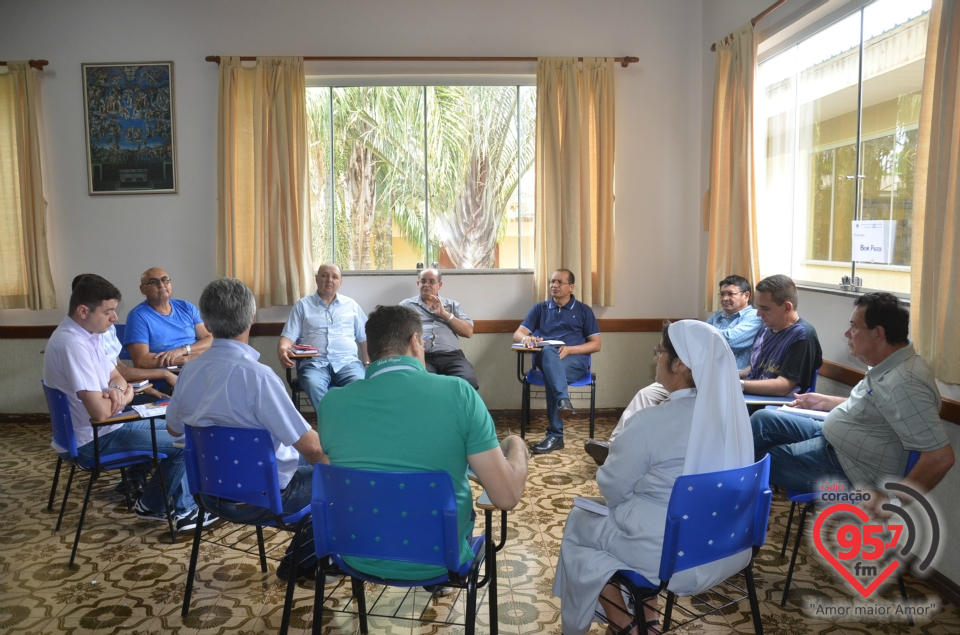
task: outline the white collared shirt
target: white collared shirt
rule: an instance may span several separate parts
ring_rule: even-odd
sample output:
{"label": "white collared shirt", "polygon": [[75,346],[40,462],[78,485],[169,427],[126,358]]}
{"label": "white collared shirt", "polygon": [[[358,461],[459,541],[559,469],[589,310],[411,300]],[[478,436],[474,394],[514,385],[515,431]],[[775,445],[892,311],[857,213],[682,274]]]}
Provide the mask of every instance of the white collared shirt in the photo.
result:
{"label": "white collared shirt", "polygon": [[[47,386],[64,392],[67,397],[78,448],[93,441],[93,430],[89,422],[91,417],[76,393],[82,391],[101,392],[109,387],[110,376],[115,366],[105,353],[101,334],[89,333],[68,315],[59,325],[48,342],[44,356],[43,379]],[[102,437],[123,425],[119,424],[99,427],[99,434]],[[51,444],[58,453],[68,452],[67,448],[61,448],[55,443]]]}
{"label": "white collared shirt", "polygon": [[323,364],[330,364],[335,372],[353,362],[358,362],[357,343],[366,341],[365,328],[366,316],[357,302],[338,293],[329,306],[322,300],[317,292],[301,299],[292,309],[281,334],[299,344],[314,346],[318,349],[318,357],[311,359],[306,363]]}

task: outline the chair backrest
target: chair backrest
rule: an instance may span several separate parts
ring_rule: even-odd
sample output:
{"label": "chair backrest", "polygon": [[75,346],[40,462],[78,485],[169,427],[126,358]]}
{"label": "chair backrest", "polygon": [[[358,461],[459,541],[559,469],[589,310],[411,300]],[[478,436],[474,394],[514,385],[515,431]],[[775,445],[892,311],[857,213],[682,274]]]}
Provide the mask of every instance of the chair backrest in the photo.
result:
{"label": "chair backrest", "polygon": [[193,495],[204,494],[270,509],[275,515],[283,515],[283,508],[276,459],[271,434],[267,430],[214,425],[202,427],[185,425],[186,436],[184,453],[189,492]]}
{"label": "chair backrest", "polygon": [[765,541],[772,495],[769,486],[769,454],[760,461],[750,466],[731,470],[678,477],[675,483],[668,506],[659,576],[661,580],[669,580],[674,573],[727,557],[743,551],[753,546],[760,547]]}
{"label": "chair backrest", "polygon": [[816,387],[819,373],[819,369],[815,369],[811,380],[811,384],[809,388],[805,392],[809,393],[813,393],[816,391]]}
{"label": "chair backrest", "polygon": [[119,355],[119,359],[126,360],[133,360],[124,342],[125,324],[116,323],[114,325],[117,339],[118,339],[122,346]]}
{"label": "chair backrest", "polygon": [[920,452],[915,450],[909,452],[908,462],[905,471],[905,476],[909,475],[909,474],[918,461],[920,457]]}
{"label": "chair backrest", "polygon": [[333,554],[442,566],[451,571],[458,571],[461,565],[460,558],[456,499],[451,476],[446,472],[383,472],[346,468],[317,463],[313,475],[312,508],[315,545],[318,558]]}
{"label": "chair backrest", "polygon": [[51,419],[53,440],[61,447],[67,450],[73,458],[77,458],[77,446],[68,402],[66,394],[59,390],[49,387],[41,380]]}

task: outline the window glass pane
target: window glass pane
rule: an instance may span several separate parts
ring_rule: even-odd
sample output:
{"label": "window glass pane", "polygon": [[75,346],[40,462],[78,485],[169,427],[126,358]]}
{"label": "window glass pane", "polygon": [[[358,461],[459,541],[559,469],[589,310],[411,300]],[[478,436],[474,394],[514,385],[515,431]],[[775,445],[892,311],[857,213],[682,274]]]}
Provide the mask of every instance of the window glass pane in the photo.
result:
{"label": "window glass pane", "polygon": [[315,271],[322,263],[332,261],[332,226],[330,220],[332,211],[330,203],[331,182],[330,129],[330,88],[307,88],[306,94],[309,165],[309,181],[312,241],[311,245]]}
{"label": "window glass pane", "polygon": [[519,212],[518,245],[521,268],[534,268],[535,193],[536,186],[535,167],[536,102],[537,98],[535,86],[521,86],[519,90],[520,96],[520,133],[522,139],[520,161],[522,173],[519,201]]}
{"label": "window glass pane", "polygon": [[430,261],[439,261],[441,268],[497,268],[518,266],[516,234],[518,174],[532,159],[532,140],[518,137],[518,92],[516,86],[432,86],[426,88],[428,133]]}
{"label": "window glass pane", "polygon": [[[852,220],[896,220],[891,264],[857,263],[856,274],[863,279],[863,286],[909,292],[910,232],[919,104],[930,0],[879,0],[863,9],[863,55],[860,50],[861,12],[857,12],[758,66],[758,221],[762,276],[786,272],[801,281],[835,284],[851,272]],[[862,110],[858,110],[861,62],[863,67]],[[858,127],[861,140],[859,157],[857,151]]]}

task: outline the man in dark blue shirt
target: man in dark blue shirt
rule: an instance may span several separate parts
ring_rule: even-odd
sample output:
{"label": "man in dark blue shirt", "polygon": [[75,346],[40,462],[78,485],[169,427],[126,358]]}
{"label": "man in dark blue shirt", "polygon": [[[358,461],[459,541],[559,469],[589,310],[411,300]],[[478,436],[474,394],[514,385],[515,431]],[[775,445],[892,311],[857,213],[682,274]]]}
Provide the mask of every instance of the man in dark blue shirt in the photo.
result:
{"label": "man in dark blue shirt", "polygon": [[[564,447],[563,434],[563,419],[575,414],[567,390],[568,384],[582,377],[588,371],[588,356],[599,351],[601,347],[599,326],[591,308],[577,301],[573,295],[575,275],[567,269],[559,269],[552,274],[549,287],[551,299],[534,306],[513,336],[514,342],[530,348],[542,347],[542,351],[535,356],[534,365],[542,370],[546,391],[546,403],[549,422],[545,438],[529,447],[532,453],[545,454]],[[557,341],[562,343],[547,345],[545,341]]]}

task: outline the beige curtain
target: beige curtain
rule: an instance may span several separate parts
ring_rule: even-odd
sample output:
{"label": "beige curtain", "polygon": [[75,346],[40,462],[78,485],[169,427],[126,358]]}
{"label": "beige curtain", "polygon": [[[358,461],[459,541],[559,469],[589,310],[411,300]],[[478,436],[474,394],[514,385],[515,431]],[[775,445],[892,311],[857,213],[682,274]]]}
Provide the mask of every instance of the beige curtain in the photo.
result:
{"label": "beige curtain", "polygon": [[220,64],[218,154],[218,203],[217,276],[232,276],[244,281],[252,290],[259,306],[291,305],[313,290],[311,247],[305,90],[302,58],[259,57],[255,67],[243,67],[237,57],[223,57]]}
{"label": "beige curtain", "polygon": [[541,300],[547,296],[547,277],[558,268],[568,268],[576,275],[576,295],[584,303],[611,307],[614,302],[614,229],[615,67],[613,58],[583,58],[582,69],[576,58],[542,58],[538,61],[537,80],[535,279],[535,298]]}
{"label": "beige curtain", "polygon": [[46,202],[43,195],[40,158],[39,123],[39,94],[34,73],[26,62],[9,62],[9,72],[0,74],[0,309],[21,308],[40,310],[57,308],[57,301],[49,264],[45,223]]}
{"label": "beige curtain", "polygon": [[960,384],[960,333],[957,316],[960,311],[960,142],[960,7],[956,0],[935,0],[930,14],[921,103],[915,184],[912,242],[911,329],[917,350],[929,363],[936,377],[945,383]]}
{"label": "beige curtain", "polygon": [[704,306],[710,312],[720,309],[717,293],[719,282],[728,275],[735,274],[746,277],[755,285],[759,278],[754,159],[754,82],[757,49],[753,26],[749,21],[731,36],[716,44],[716,70],[709,180],[709,186],[704,202],[704,231],[709,231]]}

